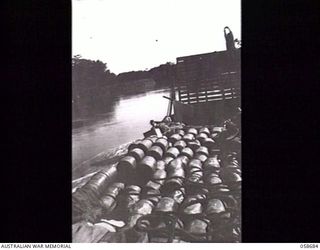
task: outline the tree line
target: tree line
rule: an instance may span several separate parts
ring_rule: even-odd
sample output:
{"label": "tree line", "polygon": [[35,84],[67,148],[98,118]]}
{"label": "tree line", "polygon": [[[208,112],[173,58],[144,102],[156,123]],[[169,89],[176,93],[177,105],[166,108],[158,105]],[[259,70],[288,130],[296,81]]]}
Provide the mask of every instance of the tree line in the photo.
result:
{"label": "tree line", "polygon": [[170,87],[175,79],[175,64],[171,63],[167,63],[151,69],[143,71],[134,71],[122,73],[117,75],[113,73],[108,69],[107,64],[99,60],[96,61],[83,58],[79,55],[72,57],[72,107],[73,119],[78,119],[91,117],[101,113],[105,113],[110,111],[114,102],[118,96],[126,94],[134,94],[140,92],[146,91],[144,83],[152,81],[156,84],[151,88],[159,88]]}

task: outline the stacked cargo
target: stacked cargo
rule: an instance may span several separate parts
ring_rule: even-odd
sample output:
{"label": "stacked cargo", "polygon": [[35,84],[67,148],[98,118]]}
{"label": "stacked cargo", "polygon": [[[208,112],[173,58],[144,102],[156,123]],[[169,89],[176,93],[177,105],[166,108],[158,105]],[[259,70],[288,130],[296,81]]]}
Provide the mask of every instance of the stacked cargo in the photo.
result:
{"label": "stacked cargo", "polygon": [[[128,152],[118,163],[116,167],[110,167],[96,174],[82,187],[76,190],[73,195],[73,222],[86,221],[96,223],[102,220],[116,220],[125,222],[125,226],[116,228],[115,232],[109,233],[104,237],[100,238],[99,242],[240,242],[241,168],[240,149],[241,145],[239,132],[236,128],[237,134],[225,127],[215,127],[211,126],[197,127],[185,126],[181,129],[172,129],[161,138],[153,136],[132,143],[128,148]],[[122,238],[118,235],[127,235]]]}

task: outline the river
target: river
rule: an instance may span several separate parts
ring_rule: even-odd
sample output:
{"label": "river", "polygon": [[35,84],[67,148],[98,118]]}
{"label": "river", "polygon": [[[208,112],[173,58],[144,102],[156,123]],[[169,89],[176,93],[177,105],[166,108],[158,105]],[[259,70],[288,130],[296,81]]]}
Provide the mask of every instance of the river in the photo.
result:
{"label": "river", "polygon": [[86,122],[84,126],[72,130],[72,164],[73,170],[75,169],[84,162],[90,160],[103,151],[108,151],[116,148],[120,145],[143,137],[143,133],[147,131],[151,128],[150,124],[150,120],[162,120],[167,113],[168,100],[162,97],[164,95],[169,96],[169,89],[151,91],[141,94],[129,96],[117,97],[110,112],[101,115]]}

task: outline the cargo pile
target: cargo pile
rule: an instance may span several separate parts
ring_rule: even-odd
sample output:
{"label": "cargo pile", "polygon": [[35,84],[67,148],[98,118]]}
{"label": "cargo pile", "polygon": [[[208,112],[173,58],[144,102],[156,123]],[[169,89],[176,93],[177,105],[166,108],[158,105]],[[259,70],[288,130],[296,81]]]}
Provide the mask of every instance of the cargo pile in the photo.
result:
{"label": "cargo pile", "polygon": [[[127,154],[115,165],[109,167],[97,173],[83,186],[77,189],[73,194],[73,238],[78,241],[105,242],[241,242],[241,236],[241,136],[238,128],[231,123],[223,127],[203,126],[183,126],[171,129],[161,137],[151,136],[137,141],[129,145]],[[92,237],[93,227],[103,221],[107,222],[110,227],[96,237]],[[90,240],[79,237],[85,224],[89,222],[91,233]],[[121,221],[123,226],[115,226],[117,221]]]}

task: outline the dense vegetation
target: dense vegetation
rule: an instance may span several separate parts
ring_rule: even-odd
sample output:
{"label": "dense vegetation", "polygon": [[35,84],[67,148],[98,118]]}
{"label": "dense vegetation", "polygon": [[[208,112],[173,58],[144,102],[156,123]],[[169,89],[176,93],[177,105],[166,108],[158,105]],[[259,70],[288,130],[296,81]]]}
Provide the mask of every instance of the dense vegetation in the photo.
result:
{"label": "dense vegetation", "polygon": [[133,94],[149,90],[171,86],[174,80],[175,64],[169,63],[164,64],[147,71],[136,71],[121,73],[117,75],[113,73],[107,68],[107,64],[98,60],[96,61],[85,59],[78,55],[72,58],[72,103],[73,119],[91,117],[101,113],[109,112],[112,107],[113,102],[116,100],[117,96]]}

